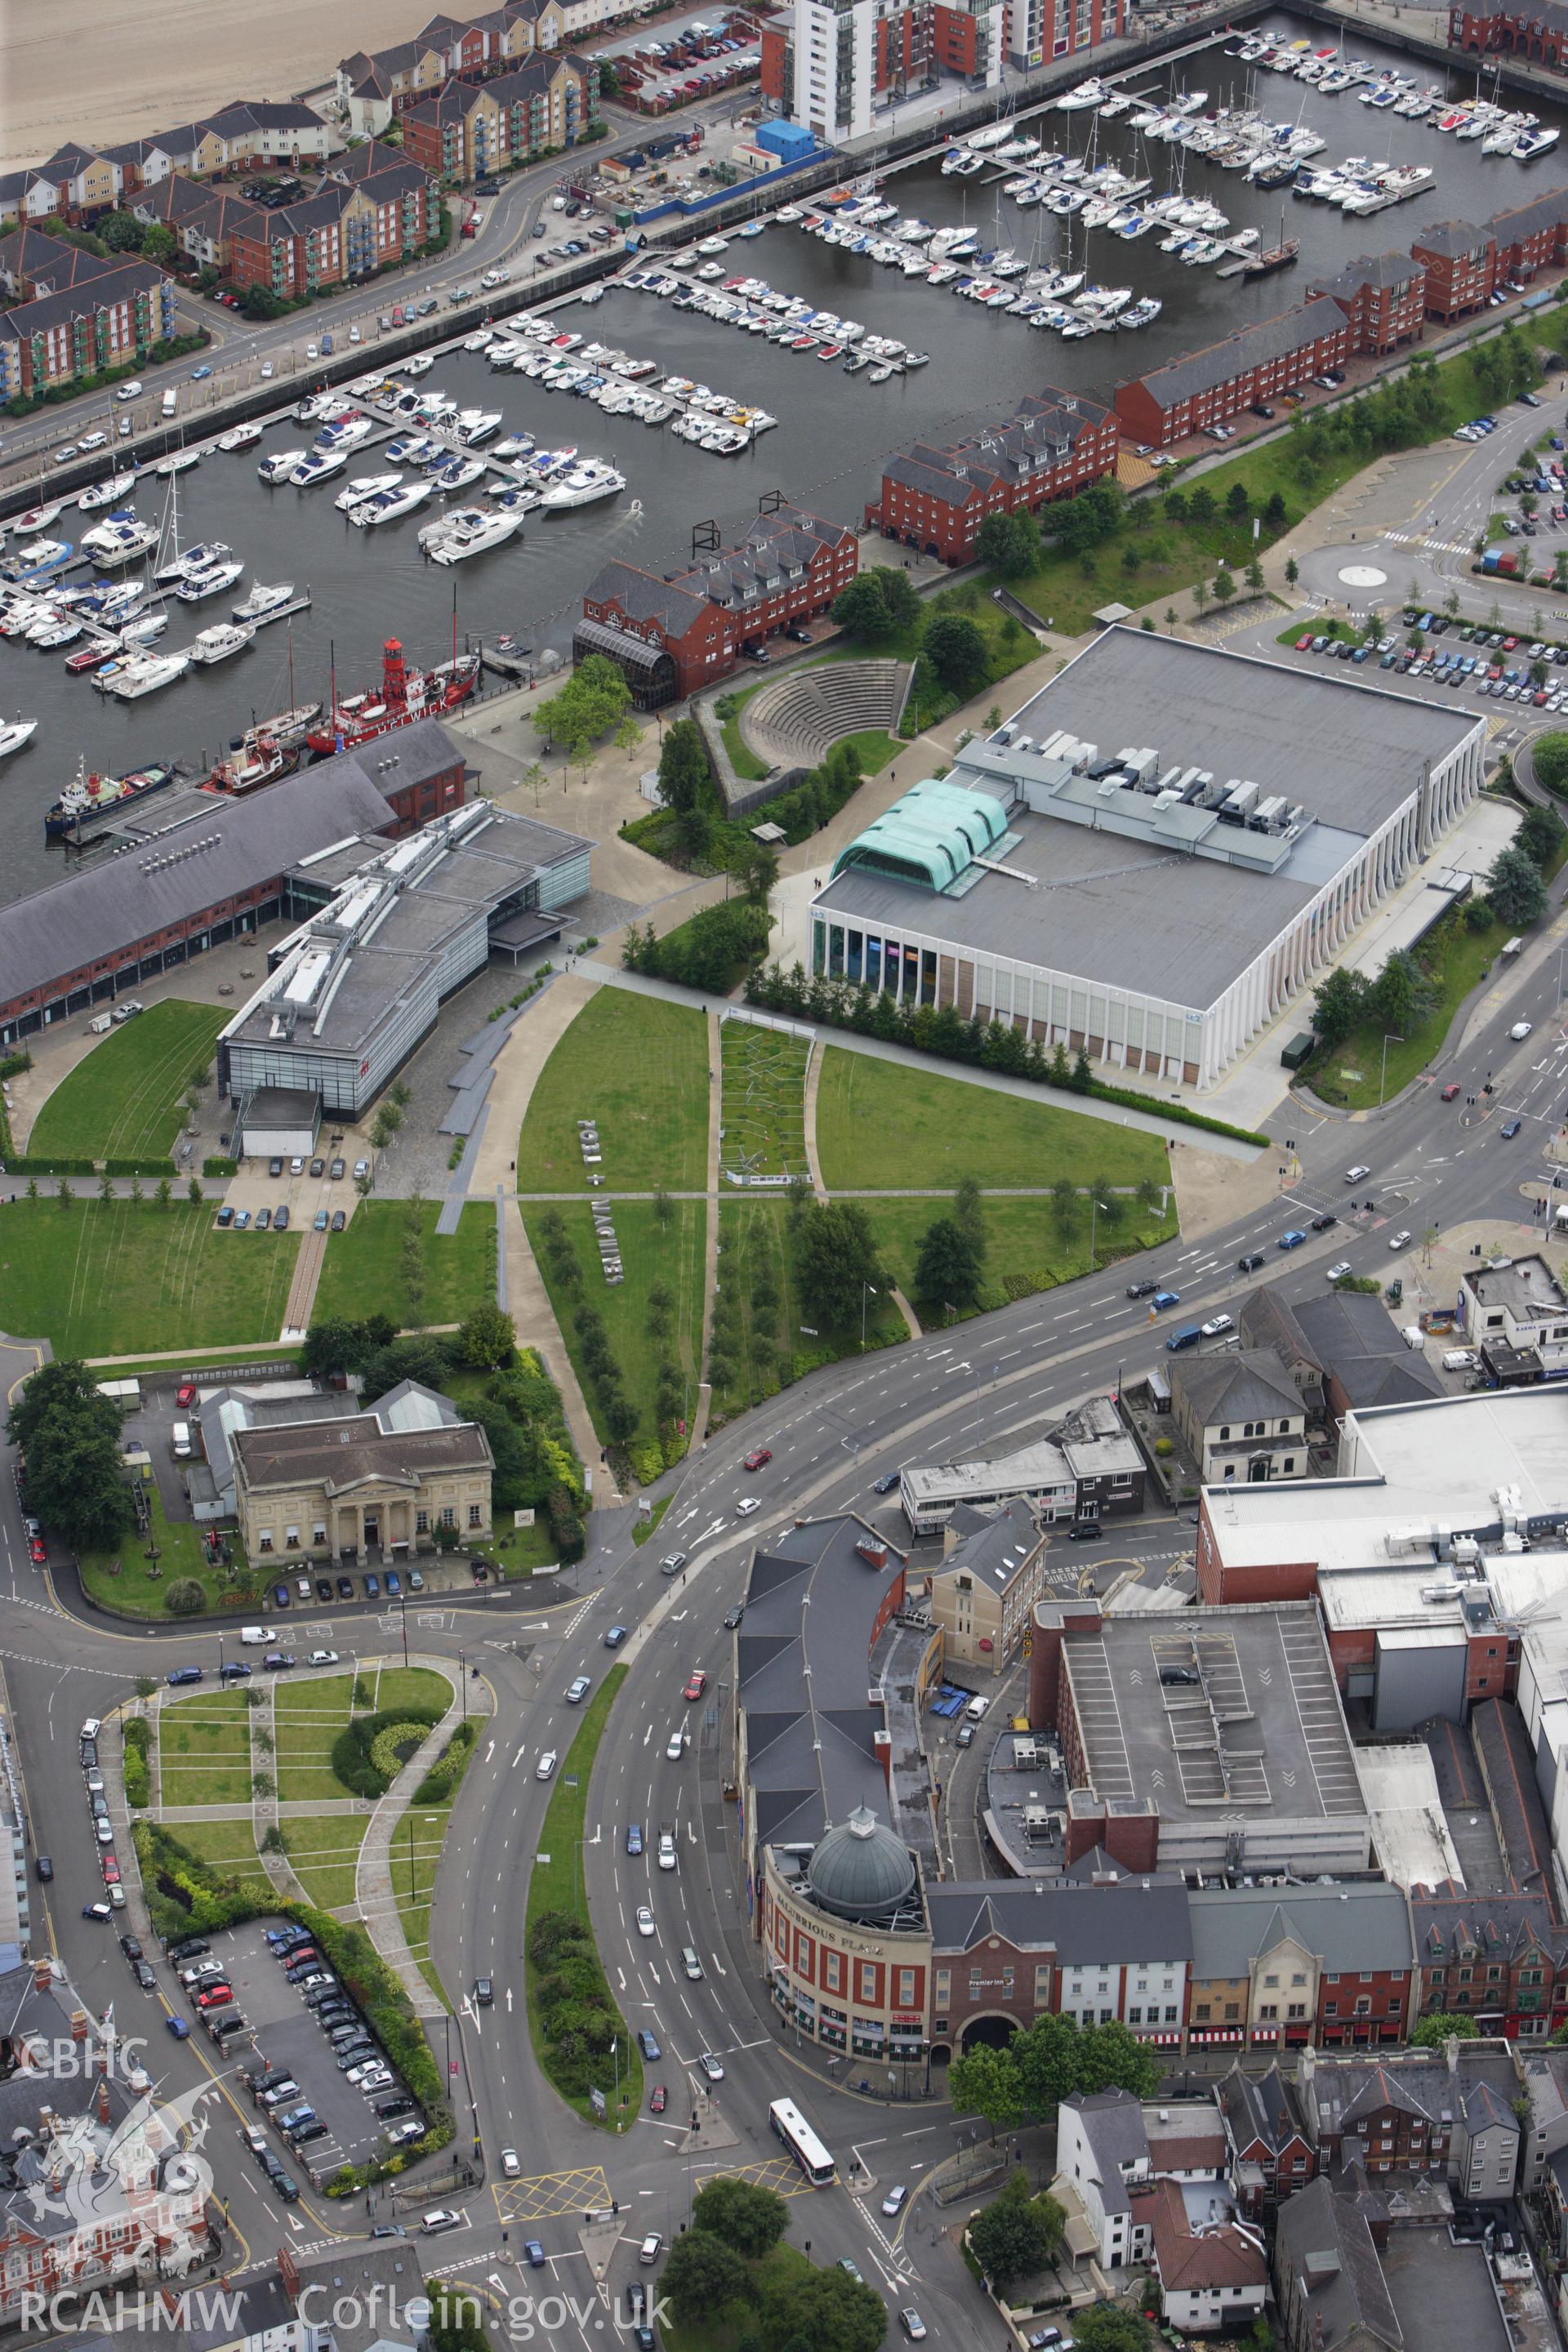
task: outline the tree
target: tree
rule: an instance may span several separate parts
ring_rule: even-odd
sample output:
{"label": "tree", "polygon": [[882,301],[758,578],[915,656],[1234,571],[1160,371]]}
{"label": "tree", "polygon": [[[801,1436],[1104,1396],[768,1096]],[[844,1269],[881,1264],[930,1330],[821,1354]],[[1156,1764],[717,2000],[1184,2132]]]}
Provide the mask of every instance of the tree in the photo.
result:
{"label": "tree", "polygon": [[1126,498],[1115,481],[1107,479],[1089,486],[1051,509],[1049,523],[1058,545],[1069,553],[1084,554],[1115,534],[1121,528],[1126,513]]}
{"label": "tree", "polygon": [[971,1176],[966,1176],[961,1181],[955,1192],[952,1213],[954,1223],[967,1237],[974,1252],[978,1263],[983,1265],[986,1257],[988,1244],[981,1192],[977,1181]]}
{"label": "tree", "polygon": [[765,906],[779,878],[779,861],[776,852],[769,845],[752,840],[748,835],[742,846],[731,856],[730,871],[741,884],[745,898],[753,905]]}
{"label": "tree", "polygon": [[1541,871],[1526,851],[1511,844],[1500,852],[1488,877],[1487,890],[1498,919],[1513,929],[1521,929],[1539,920],[1546,908],[1547,893]]}
{"label": "tree", "polygon": [[1293,588],[1298,583],[1300,577],[1300,569],[1296,559],[1292,556],[1287,559],[1284,569],[1285,577],[1288,584]]}
{"label": "tree", "polygon": [[752,2292],[750,2275],[739,2253],[710,2230],[696,2227],[677,2238],[668,2249],[660,2284],[662,2296],[668,2299],[679,2324],[694,2326],[704,2321],[710,2323],[731,2305],[748,2299]]}
{"label": "tree", "polygon": [[1262,593],[1265,584],[1265,579],[1261,564],[1256,557],[1248,562],[1245,576],[1248,591],[1255,594]]}
{"label": "tree", "polygon": [[1213,493],[1205,484],[1200,482],[1190,494],[1188,501],[1188,516],[1193,525],[1202,528],[1213,522],[1217,513],[1217,505]]}
{"label": "tree", "polygon": [[920,596],[908,572],[900,567],[874,566],[872,574],[880,591],[891,627],[896,630],[910,629],[918,623],[921,611]]}
{"label": "tree", "polygon": [[710,2231],[743,2256],[754,2259],[763,2256],[780,2240],[788,2225],[788,2210],[783,2198],[775,2192],[731,2175],[710,2178],[696,2197],[690,2220],[695,2230]]}
{"label": "tree", "polygon": [[1342,968],[1331,972],[1313,992],[1313,1025],[1323,1045],[1331,1049],[1341,1044],[1359,1026],[1366,1013],[1367,984],[1363,974]]}
{"label": "tree", "polygon": [[1535,776],[1546,788],[1555,793],[1568,791],[1568,732],[1552,731],[1538,737],[1531,748]]}
{"label": "tree", "polygon": [[858,1202],[836,1201],[825,1205],[813,1202],[801,1218],[795,1235],[795,1271],[803,1305],[812,1324],[843,1328],[860,1317],[865,1285],[880,1289],[884,1283],[876,1241],[866,1210]]}
{"label": "tree", "polygon": [[1164,616],[1164,621],[1168,631],[1173,631],[1177,624],[1179,616],[1175,607],[1172,605],[1167,607]]}
{"label": "tree", "polygon": [[1272,533],[1278,533],[1285,528],[1288,520],[1288,512],[1285,500],[1281,492],[1277,488],[1269,496],[1262,510],[1262,519],[1266,529]]}
{"label": "tree", "polygon": [[1026,2175],[1020,2169],[1011,2175],[998,2197],[972,2221],[969,2232],[970,2246],[984,2273],[998,2293],[1044,2269],[1060,2238],[1065,2217],[1057,2200],[1032,2197]]}
{"label": "tree", "polygon": [[106,1547],[132,1523],[132,1513],[120,1455],[121,1434],[119,1409],[99,1394],[89,1371],[79,1360],[67,1358],[41,1366],[29,1379],[11,1412],[7,1426],[12,1441],[26,1457],[29,1507],[79,1550]]}
{"label": "tree", "polygon": [[500,1370],[510,1363],[515,1352],[516,1338],[515,1324],[510,1314],[491,1304],[474,1308],[459,1327],[458,1344],[464,1361],[473,1369]]}
{"label": "tree", "polygon": [[1079,2038],[1077,2067],[1079,2090],[1091,2094],[1113,2088],[1125,2089],[1140,2099],[1153,2099],[1159,2088],[1163,2067],[1155,2053],[1121,2023],[1113,2021],[1085,2028]]}
{"label": "tree", "polygon": [[1151,2332],[1148,2322],[1136,2311],[1112,2305],[1093,2305],[1073,2315],[1073,2334],[1079,2352],[1149,2352]]}
{"label": "tree", "polygon": [[1222,566],[1216,572],[1213,583],[1213,593],[1216,602],[1223,604],[1233,600],[1236,594],[1236,583],[1228,570]]}
{"label": "tree", "polygon": [[560,689],[539,705],[534,722],[548,742],[560,744],[569,762],[585,761],[595,742],[619,725],[631,708],[630,689],[619,666],[605,656],[588,656]]}
{"label": "tree", "polygon": [[1549,674],[1548,667],[1544,659],[1536,659],[1531,663],[1528,673],[1531,686],[1538,690],[1546,684]]}
{"label": "tree", "polygon": [[662,801],[666,806],[680,813],[702,804],[711,792],[710,776],[705,743],[700,728],[690,719],[677,719],[664,731],[657,772]]}
{"label": "tree", "polygon": [[177,1579],[167,1587],[164,1597],[164,1606],[170,1613],[179,1616],[188,1616],[199,1613],[206,1607],[206,1595],[199,1580],[194,1578]]}
{"label": "tree", "polygon": [[892,633],[887,604],[879,582],[871,572],[858,574],[839,593],[831,608],[831,619],[846,635],[863,640],[876,641]]}
{"label": "tree", "polygon": [[1405,950],[1393,950],[1369,992],[1367,1009],[1389,1034],[1406,1037],[1413,1024],[1419,1019],[1431,993],[1412,957]]}
{"label": "tree", "polygon": [[[765,2297],[763,2313],[764,2342],[780,2345],[783,2352],[877,2352],[887,2331],[888,2309],[878,2293],[835,2264],[826,2268],[810,2268],[802,2275],[792,2267]],[[667,2260],[662,2284],[668,2292],[670,2263]]]}
{"label": "tree", "polygon": [[1524,850],[1537,866],[1544,869],[1556,856],[1563,844],[1565,829],[1563,822],[1553,809],[1533,805],[1526,812],[1515,837],[1515,845]]}
{"label": "tree", "polygon": [[975,555],[1006,580],[1021,576],[1037,567],[1040,553],[1040,532],[1026,513],[996,514],[985,517],[975,538]]}
{"label": "tree", "polygon": [[1026,2109],[1019,2073],[1011,2051],[980,2043],[952,2060],[949,2071],[949,2099],[955,2114],[977,2114],[995,2130],[1011,2131],[1023,2122]]}
{"label": "tree", "polygon": [[1467,2015],[1435,2011],[1421,2018],[1410,2032],[1409,2040],[1413,2046],[1438,2048],[1448,2039],[1466,2040],[1479,2038],[1479,2029],[1472,2018]]}
{"label": "tree", "polygon": [[141,251],[144,257],[163,265],[172,262],[177,250],[177,244],[173,231],[162,223],[155,223],[147,226],[141,244]]}
{"label": "tree", "polygon": [[1068,1179],[1063,1177],[1057,1180],[1051,1189],[1052,1218],[1058,1231],[1065,1234],[1077,1218],[1079,1212],[1079,1196],[1077,1189]]}
{"label": "tree", "polygon": [[1048,2011],[1037,2019],[1033,2025],[1016,2035],[1008,2052],[1015,2063],[1027,2112],[1038,2117],[1045,2115],[1079,2086],[1079,2055],[1082,2032],[1073,2015]]}
{"label": "tree", "polygon": [[1232,484],[1226,497],[1225,509],[1227,519],[1238,522],[1247,520],[1251,512],[1250,496],[1244,480],[1238,479]]}
{"label": "tree", "polygon": [[1201,615],[1205,607],[1210,593],[1207,583],[1200,579],[1194,584],[1193,593],[1194,605]]}
{"label": "tree", "polygon": [[971,1236],[952,1218],[938,1218],[927,1228],[920,1247],[914,1278],[915,1295],[927,1300],[963,1307],[973,1305],[979,1290],[980,1265]]}
{"label": "tree", "polygon": [[112,252],[136,252],[141,250],[146,231],[145,225],[139,221],[133,213],[116,211],[103,217],[97,225],[96,233],[100,242]]}
{"label": "tree", "polygon": [[975,623],[959,612],[937,612],[931,616],[921,646],[942,683],[954,692],[967,693],[980,683],[986,667],[986,643]]}

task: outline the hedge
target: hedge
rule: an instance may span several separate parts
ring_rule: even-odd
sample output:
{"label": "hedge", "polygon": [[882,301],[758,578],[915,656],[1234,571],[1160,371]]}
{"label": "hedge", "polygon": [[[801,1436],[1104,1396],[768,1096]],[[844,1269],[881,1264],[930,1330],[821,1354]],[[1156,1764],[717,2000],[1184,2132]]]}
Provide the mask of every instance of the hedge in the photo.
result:
{"label": "hedge", "polygon": [[176,1172],[172,1157],[166,1157],[153,1161],[127,1158],[110,1158],[98,1164],[102,1172],[113,1177],[159,1180],[165,1178],[173,1179]]}
{"label": "hedge", "polygon": [[33,1058],[29,1050],[24,1048],[7,1055],[0,1059],[0,1080],[8,1079],[24,1072],[33,1066]]}
{"label": "hedge", "polygon": [[380,1734],[419,1729],[422,1735],[438,1724],[447,1710],[417,1706],[405,1706],[354,1717],[335,1737],[331,1753],[331,1769],[340,1780],[355,1794],[374,1801],[385,1793],[399,1769],[396,1759],[383,1752],[379,1758],[375,1753]]}
{"label": "hedge", "polygon": [[[132,1835],[153,1927],[165,1943],[194,1933],[206,1935],[274,1914],[305,1927],[360,2009],[424,2113],[429,2127],[421,2141],[370,2166],[356,2168],[364,2180],[386,2177],[449,2143],[455,2124],[438,2070],[403,1984],[375,1951],[362,1924],[342,1922],[306,1902],[271,1896],[254,1885],[242,1886],[191,1854],[167,1828],[142,1820],[132,1824]],[[328,2195],[342,2195],[346,2189],[335,2180],[328,2185]]]}
{"label": "hedge", "polygon": [[423,1778],[411,1801],[416,1806],[447,1804],[455,1795],[462,1780],[477,1738],[478,1719],[462,1722],[452,1734],[437,1762]]}
{"label": "hedge", "polygon": [[140,1811],[152,1801],[152,1781],[150,1759],[153,1744],[152,1727],[144,1718],[135,1717],[125,1723],[123,1737],[123,1778],[127,1803]]}
{"label": "hedge", "polygon": [[90,1159],[46,1159],[25,1154],[12,1157],[6,1163],[7,1173],[51,1176],[92,1176],[98,1172],[95,1163]]}
{"label": "hedge", "polygon": [[233,1178],[238,1171],[237,1161],[232,1158],[221,1155],[208,1155],[204,1159],[202,1171],[204,1177],[214,1180]]}

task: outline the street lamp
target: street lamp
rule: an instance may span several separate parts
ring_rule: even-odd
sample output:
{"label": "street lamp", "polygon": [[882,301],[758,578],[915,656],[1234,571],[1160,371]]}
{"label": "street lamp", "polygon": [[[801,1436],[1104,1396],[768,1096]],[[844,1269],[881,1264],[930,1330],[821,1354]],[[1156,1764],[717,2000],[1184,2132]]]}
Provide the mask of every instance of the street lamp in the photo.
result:
{"label": "street lamp", "polygon": [[862,1329],[860,1346],[863,1352],[866,1345],[867,1325],[867,1309],[866,1303],[868,1295],[874,1297],[879,1295],[876,1287],[862,1280],[861,1286],[862,1295]]}
{"label": "street lamp", "polygon": [[1106,1209],[1109,1214],[1108,1204],[1100,1203],[1096,1196],[1091,1193],[1091,1232],[1089,1272],[1092,1273],[1095,1269],[1095,1239],[1097,1214],[1102,1209]]}
{"label": "street lamp", "polygon": [[466,1717],[467,1672],[464,1653],[459,1649],[459,1664],[462,1696],[462,1719],[466,1724]]}
{"label": "street lamp", "polygon": [[1383,1036],[1379,1104],[1381,1108],[1384,1100],[1386,1078],[1386,1049],[1388,1042],[1405,1042],[1400,1033],[1385,1033]]}

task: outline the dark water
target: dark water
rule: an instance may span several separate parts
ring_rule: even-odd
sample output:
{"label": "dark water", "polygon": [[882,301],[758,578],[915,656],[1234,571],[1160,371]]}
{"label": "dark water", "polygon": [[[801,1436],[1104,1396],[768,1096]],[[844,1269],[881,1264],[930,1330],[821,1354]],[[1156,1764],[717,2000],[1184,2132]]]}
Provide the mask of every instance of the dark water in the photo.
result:
{"label": "dark water", "polygon": [[[331,648],[342,691],[374,677],[383,637],[398,635],[414,658],[437,659],[451,648],[455,585],[458,639],[510,629],[564,647],[586,583],[613,554],[663,572],[689,560],[693,524],[711,519],[727,533],[754,516],[759,496],[777,487],[834,519],[858,520],[889,449],[978,422],[1047,383],[1108,399],[1118,381],[1302,299],[1310,283],[1362,253],[1407,247],[1421,225],[1459,215],[1480,220],[1568,178],[1568,149],[1527,167],[1393,115],[1225,58],[1217,47],[1133,85],[1205,89],[1208,106],[1256,104],[1269,120],[1303,121],[1326,137],[1323,166],[1351,155],[1433,164],[1436,179],[1422,197],[1364,219],[1255,187],[1242,175],[1186,154],[1185,186],[1274,243],[1281,224],[1303,243],[1299,265],[1265,279],[1223,281],[1158,252],[1158,231],[1134,243],[1089,231],[1087,265],[1092,278],[1159,296],[1166,306],[1152,328],[1068,343],[784,226],[729,245],[726,271],[763,278],[931,352],[929,367],[880,386],[629,290],[563,313],[565,324],[769,409],[781,422],[740,459],[723,459],[485,363],[458,349],[426,379],[459,401],[503,410],[507,426],[616,460],[629,486],[614,502],[525,523],[523,537],[449,572],[422,561],[416,534],[434,503],[380,530],[358,531],[332,506],[344,475],[312,491],[264,488],[254,469],[265,449],[308,445],[312,429],[283,418],[257,450],[207,458],[179,479],[182,542],[220,537],[247,563],[243,588],[195,609],[175,606],[163,644],[176,648],[221,618],[252,579],[308,584],[311,612],[259,632],[251,650],[132,706],[115,702],[64,671],[62,657],[0,640],[0,709],[39,719],[38,735],[0,774],[0,902],[59,872],[62,853],[44,849],[41,816],[79,758],[113,772],[165,755],[195,761],[258,716],[326,692]],[[940,226],[966,219],[989,245],[1056,262],[1085,267],[1085,230],[1039,209],[1016,211],[979,182],[942,177],[935,164],[897,173],[889,199]],[[1155,143],[1141,163],[1125,121],[1100,125],[1089,112],[1037,120],[1048,145],[1096,152],[1166,189],[1184,167],[1184,150]],[[1435,82],[1439,71],[1358,37],[1346,52]],[[373,446],[350,458],[349,476],[384,470],[385,457]],[[149,478],[135,502],[155,519],[167,486]],[[67,511],[51,531],[76,539],[97,518]],[[1474,92],[1474,69],[1448,75],[1453,96]],[[1277,26],[1325,42],[1326,34],[1279,16]]]}

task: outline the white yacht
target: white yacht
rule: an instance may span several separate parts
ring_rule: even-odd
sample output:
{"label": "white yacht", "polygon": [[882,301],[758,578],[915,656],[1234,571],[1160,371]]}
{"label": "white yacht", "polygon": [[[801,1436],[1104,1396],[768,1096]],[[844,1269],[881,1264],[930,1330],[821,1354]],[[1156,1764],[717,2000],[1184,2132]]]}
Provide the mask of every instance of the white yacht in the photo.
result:
{"label": "white yacht", "polygon": [[357,527],[369,527],[394,520],[413,510],[433,494],[436,486],[428,480],[406,483],[396,490],[384,493],[364,502],[350,510],[350,519]]}
{"label": "white yacht", "polygon": [[35,733],[39,723],[36,720],[25,720],[18,718],[15,722],[0,724],[0,759],[7,757],[23,748]]}
{"label": "white yacht", "polygon": [[287,583],[266,585],[257,582],[245,600],[231,609],[236,621],[252,623],[259,621],[294,601],[296,591],[293,583]]}
{"label": "white yacht", "polygon": [[521,530],[522,513],[513,510],[467,507],[455,509],[440,521],[425,527],[418,534],[423,551],[432,561],[446,565],[455,564],[505,542]]}
{"label": "white yacht", "polygon": [[200,452],[182,449],[157,462],[153,470],[158,477],[166,478],[195,467],[200,461]]}
{"label": "white yacht", "polygon": [[236,426],[219,436],[216,446],[221,452],[233,453],[249,448],[261,439],[263,428],[258,423],[248,423]]}
{"label": "white yacht", "polygon": [[76,501],[79,510],[86,511],[112,506],[135,488],[137,478],[133,471],[113,475],[81,493]]}
{"label": "white yacht", "polygon": [[231,624],[218,624],[198,634],[189,650],[192,660],[204,665],[216,665],[247,648],[254,640],[254,629]]}
{"label": "white yacht", "polygon": [[229,589],[243,576],[244,565],[239,562],[228,561],[215,563],[208,568],[190,572],[174,590],[174,595],[184,603],[195,604]]}
{"label": "white yacht", "polygon": [[294,471],[305,459],[308,454],[303,448],[291,448],[272,453],[258,463],[257,469],[258,478],[267,486],[276,486],[289,480]]}
{"label": "white yacht", "polygon": [[616,467],[598,460],[591,459],[569,468],[544,490],[541,504],[547,510],[561,510],[584,506],[618,493],[626,488],[626,478]]}
{"label": "white yacht", "polygon": [[[192,573],[204,572],[229,558],[233,552],[225,542],[196,542],[183,552],[177,552],[153,573],[158,584],[176,586]],[[243,566],[237,566],[237,573]]]}
{"label": "white yacht", "polygon": [[403,480],[402,473],[396,471],[351,478],[336,496],[333,502],[338,510],[348,512],[354,506],[379,493],[394,491],[400,488]]}
{"label": "white yacht", "polygon": [[103,691],[123,700],[138,699],[158,690],[184,676],[190,666],[190,656],[183,652],[160,655],[135,655],[117,665],[111,673],[95,678],[94,683]]}
{"label": "white yacht", "polygon": [[127,509],[111,516],[107,522],[85,532],[80,542],[81,551],[101,565],[114,566],[133,562],[156,548],[159,534],[156,528]]}
{"label": "white yacht", "polygon": [[347,446],[331,451],[313,450],[297,465],[288,478],[292,486],[301,488],[313,487],[345,468],[351,453]]}

